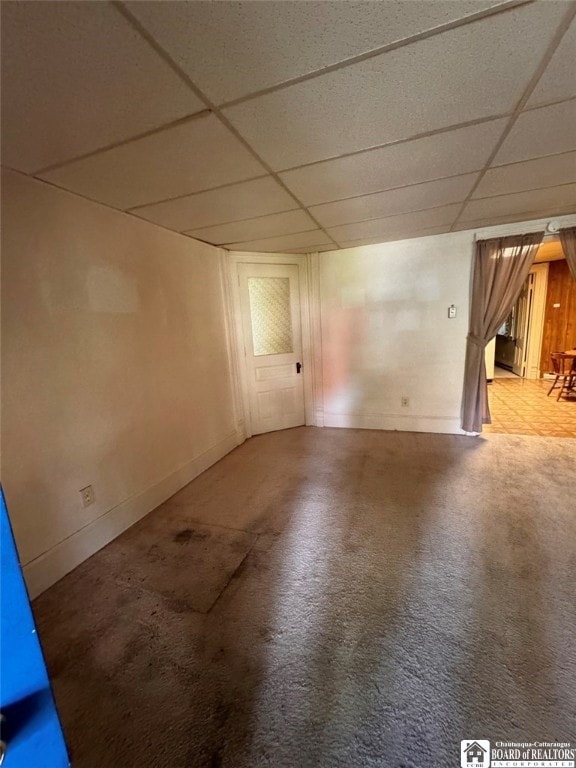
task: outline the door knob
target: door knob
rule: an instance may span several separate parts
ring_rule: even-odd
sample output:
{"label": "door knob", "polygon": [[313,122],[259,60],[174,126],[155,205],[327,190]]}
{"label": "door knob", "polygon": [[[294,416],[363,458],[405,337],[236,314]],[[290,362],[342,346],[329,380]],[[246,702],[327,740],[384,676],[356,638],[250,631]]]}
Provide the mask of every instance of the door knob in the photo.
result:
{"label": "door knob", "polygon": [[296,368],[297,374],[300,374],[302,366],[303,365],[299,362],[296,363]]}

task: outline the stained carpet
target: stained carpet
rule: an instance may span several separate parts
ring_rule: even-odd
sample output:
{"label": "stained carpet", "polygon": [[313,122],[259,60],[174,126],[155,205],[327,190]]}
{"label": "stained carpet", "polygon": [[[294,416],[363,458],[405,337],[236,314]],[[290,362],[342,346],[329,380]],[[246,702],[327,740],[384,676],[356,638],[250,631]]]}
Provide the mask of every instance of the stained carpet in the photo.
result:
{"label": "stained carpet", "polygon": [[576,667],[574,575],[576,568],[576,444],[575,440],[490,434],[489,439],[423,434],[303,428],[252,438],[36,600],[34,607],[74,768],[309,768],[449,768],[460,765],[460,739],[576,741]]}

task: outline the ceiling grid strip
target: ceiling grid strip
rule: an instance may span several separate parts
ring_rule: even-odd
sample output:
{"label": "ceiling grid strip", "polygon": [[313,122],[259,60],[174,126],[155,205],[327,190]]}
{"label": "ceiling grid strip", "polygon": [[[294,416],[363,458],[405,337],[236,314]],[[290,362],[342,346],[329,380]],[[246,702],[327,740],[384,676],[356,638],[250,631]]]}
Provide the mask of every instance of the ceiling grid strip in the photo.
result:
{"label": "ceiling grid strip", "polygon": [[205,109],[198,112],[192,113],[183,117],[160,126],[140,133],[129,138],[118,141],[60,162],[43,167],[30,173],[29,175],[38,176],[60,168],[72,163],[89,158],[113,149],[124,146],[133,142],[170,130],[198,119],[206,117],[210,114],[210,110]]}
{"label": "ceiling grid strip", "polygon": [[336,242],[308,210],[299,199],[260,156],[221,112],[217,106],[208,98],[145,28],[119,0],[112,0],[112,5],[131,23],[134,28],[169,65],[176,74],[190,87],[193,92],[220,121],[242,144],[261,165],[265,170],[290,196],[297,204],[299,208],[309,215],[316,225],[324,234],[328,240],[337,244]]}
{"label": "ceiling grid strip", "polygon": [[576,15],[576,0],[571,0],[569,9],[565,15],[527,86],[519,100],[499,140],[487,160],[485,165],[461,207],[449,231],[454,231],[464,211],[472,196],[484,177],[512,129],[523,109],[546,69]]}
{"label": "ceiling grid strip", "polygon": [[[315,209],[327,205],[367,198],[384,193],[415,188],[438,181],[450,180],[468,174],[477,174],[465,199],[460,198],[451,206],[458,211],[451,225],[447,221],[445,232],[457,231],[466,223],[466,208],[472,202],[501,197],[505,198],[513,194],[570,186],[572,182],[549,184],[506,192],[501,192],[494,188],[490,190],[479,189],[485,179],[488,172],[499,168],[503,169],[546,157],[568,154],[565,149],[520,160],[515,160],[497,165],[492,165],[521,115],[576,100],[576,96],[527,105],[576,16],[576,0],[567,0],[568,10],[561,19],[533,74],[513,109],[509,108],[511,104],[501,104],[507,110],[501,114],[480,118],[427,131],[407,137],[346,152],[329,157],[274,170],[252,145],[252,141],[245,138],[239,129],[223,114],[223,110],[325,75],[424,40],[438,36],[445,32],[496,16],[501,16],[514,9],[532,5],[537,0],[511,0],[445,23],[393,42],[347,58],[304,74],[218,104],[212,101],[196,83],[194,73],[188,74],[172,55],[156,38],[122,0],[109,0],[107,4],[123,17],[131,27],[200,101],[195,112],[115,142],[26,174],[54,187],[93,201],[117,211],[123,211],[143,221],[143,216],[138,215],[140,210],[167,203],[201,195],[263,179],[270,179],[270,187],[274,183],[288,195],[290,200],[282,200],[282,205],[291,205],[290,199],[294,206],[281,211],[250,216],[196,228],[201,230],[267,218],[278,214],[301,210],[316,228],[282,234],[278,237],[288,237],[306,232],[321,232],[337,247],[342,247],[331,232],[335,224],[321,224],[315,214]],[[263,171],[255,176],[181,194],[123,209],[94,199],[88,195],[70,191],[45,178],[38,178],[40,175],[155,135],[206,117],[214,116],[257,162]],[[342,159],[362,156],[368,153],[451,132],[460,129],[493,122],[501,119],[504,127],[497,125],[491,130],[496,144],[488,156],[477,157],[472,171],[454,173],[404,184],[348,195],[314,203],[307,199],[305,190],[297,187],[294,193],[290,187],[291,179],[283,180],[282,175],[292,171],[310,168]],[[392,218],[399,216],[445,207],[447,203],[423,207],[343,222],[347,225]],[[179,230],[153,222],[164,229],[193,237],[191,227]],[[355,192],[354,188],[340,188],[334,195]],[[421,203],[433,202],[420,194]],[[358,211],[353,216],[368,214],[368,210]],[[386,177],[377,178],[378,185],[386,182]],[[258,174],[258,167],[251,167],[250,172]],[[397,177],[398,183],[409,179]],[[239,240],[234,243],[252,242],[249,240]],[[370,164],[372,157],[362,162]],[[493,194],[481,194],[491,190]],[[193,238],[210,244],[198,237]],[[453,169],[444,167],[444,171]],[[244,214],[240,209],[237,213]]]}
{"label": "ceiling grid strip", "polygon": [[354,65],[381,55],[430,38],[451,30],[504,13],[519,7],[533,3],[536,0],[509,0],[500,5],[487,8],[472,14],[439,25],[435,27],[374,49],[348,58],[306,74],[286,80],[282,82],[223,103],[218,107],[222,109],[229,108],[278,91]]}

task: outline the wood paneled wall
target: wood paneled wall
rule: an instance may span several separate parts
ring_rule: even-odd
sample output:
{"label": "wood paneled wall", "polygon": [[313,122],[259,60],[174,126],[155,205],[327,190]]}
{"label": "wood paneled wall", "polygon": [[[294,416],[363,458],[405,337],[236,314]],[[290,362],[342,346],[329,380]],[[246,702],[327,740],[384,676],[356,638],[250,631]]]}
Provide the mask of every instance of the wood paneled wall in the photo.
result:
{"label": "wood paneled wall", "polygon": [[549,267],[548,282],[540,367],[542,374],[551,370],[550,353],[576,348],[576,280],[571,276],[566,260],[550,262]]}

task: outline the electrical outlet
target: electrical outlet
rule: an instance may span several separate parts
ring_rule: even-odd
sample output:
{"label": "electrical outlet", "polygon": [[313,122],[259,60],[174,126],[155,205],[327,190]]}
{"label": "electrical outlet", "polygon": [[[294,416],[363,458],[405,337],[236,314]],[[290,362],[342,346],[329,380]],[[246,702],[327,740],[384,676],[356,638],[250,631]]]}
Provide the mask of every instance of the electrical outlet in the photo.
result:
{"label": "electrical outlet", "polygon": [[94,494],[93,487],[90,485],[78,491],[80,492],[83,507],[87,507],[94,503]]}
{"label": "electrical outlet", "polygon": [[409,397],[405,396],[402,396],[401,399],[401,406],[406,408],[409,407],[410,403]]}

